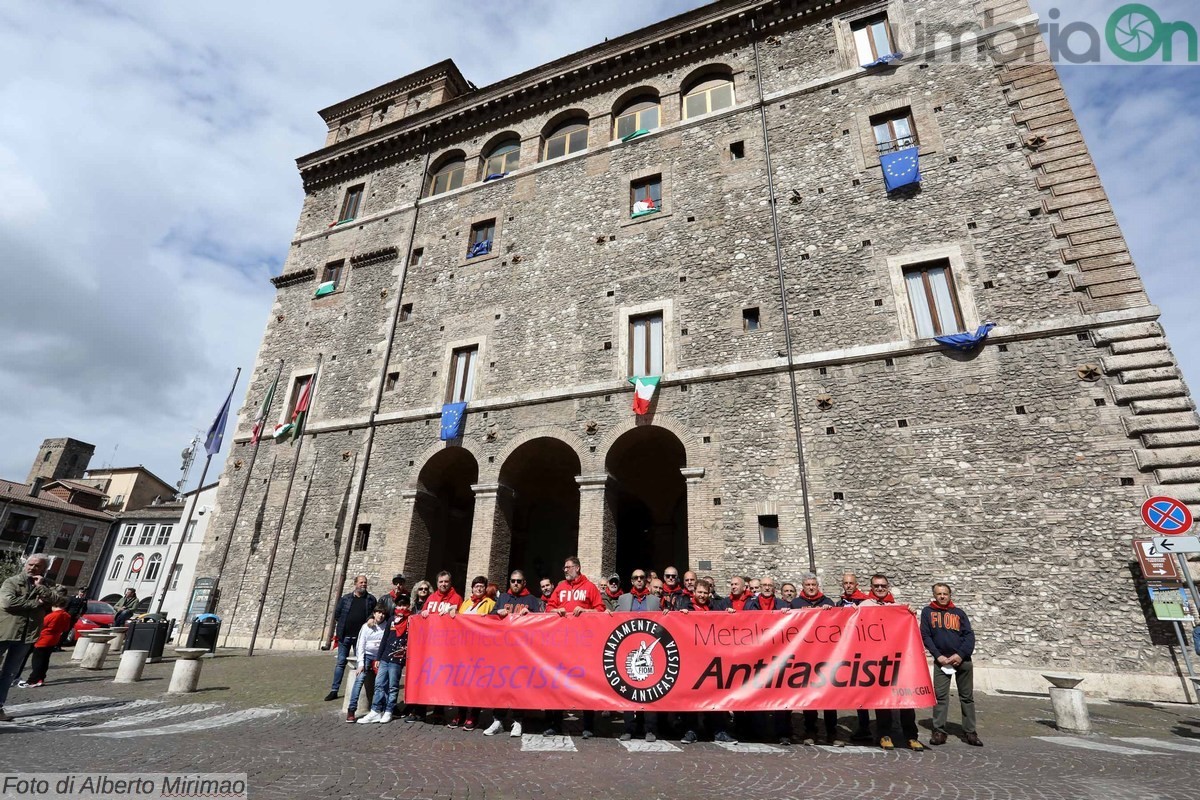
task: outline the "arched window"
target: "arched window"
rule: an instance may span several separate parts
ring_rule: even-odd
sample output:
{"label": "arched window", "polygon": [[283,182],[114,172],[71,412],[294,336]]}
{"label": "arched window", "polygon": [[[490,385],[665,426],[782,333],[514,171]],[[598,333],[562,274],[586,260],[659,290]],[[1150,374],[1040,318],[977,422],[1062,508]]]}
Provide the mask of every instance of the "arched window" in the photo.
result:
{"label": "arched window", "polygon": [[641,97],[623,109],[615,121],[615,138],[622,139],[639,131],[649,131],[659,127],[660,122],[659,105],[657,98],[651,97]]}
{"label": "arched window", "polygon": [[557,158],[572,153],[587,149],[588,127],[586,120],[582,118],[576,118],[561,125],[546,137],[543,159],[547,160]]}
{"label": "arched window", "polygon": [[109,575],[109,580],[116,580],[118,579],[124,564],[124,555],[118,555],[115,560]]}
{"label": "arched window", "polygon": [[710,76],[703,79],[689,90],[684,97],[683,117],[687,119],[729,107],[734,104],[734,89],[732,80],[725,76]]}
{"label": "arched window", "polygon": [[431,176],[428,196],[434,196],[455,189],[460,188],[463,184],[465,165],[464,159],[460,158],[450,160],[443,165]]}
{"label": "arched window", "polygon": [[161,569],[163,559],[160,554],[153,554],[148,561],[144,575],[142,580],[147,582],[156,580]]}
{"label": "arched window", "polygon": [[503,175],[518,168],[520,155],[520,140],[516,138],[504,139],[487,154],[483,172],[484,179],[493,176]]}

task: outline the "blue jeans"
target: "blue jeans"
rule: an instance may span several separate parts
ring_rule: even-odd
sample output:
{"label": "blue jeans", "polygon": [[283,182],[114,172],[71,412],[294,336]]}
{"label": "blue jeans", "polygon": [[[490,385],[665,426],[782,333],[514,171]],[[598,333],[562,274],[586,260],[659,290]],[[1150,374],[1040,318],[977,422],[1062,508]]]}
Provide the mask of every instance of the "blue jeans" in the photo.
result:
{"label": "blue jeans", "polygon": [[352,713],[356,711],[359,697],[365,681],[369,698],[373,695],[375,679],[374,666],[377,660],[365,658],[365,667],[361,672],[357,672],[352,690],[348,712]]}
{"label": "blue jeans", "polygon": [[376,675],[375,689],[371,707],[371,711],[394,713],[398,700],[400,687],[399,683],[403,664],[380,661],[378,671]]}
{"label": "blue jeans", "polygon": [[336,693],[339,691],[343,678],[348,657],[354,650],[356,642],[356,636],[351,636],[340,639],[337,653],[337,659],[334,672],[331,692]]}
{"label": "blue jeans", "polygon": [[30,646],[23,642],[15,640],[0,641],[0,657],[3,657],[3,666],[0,670],[0,709],[4,705],[13,682],[17,679]]}

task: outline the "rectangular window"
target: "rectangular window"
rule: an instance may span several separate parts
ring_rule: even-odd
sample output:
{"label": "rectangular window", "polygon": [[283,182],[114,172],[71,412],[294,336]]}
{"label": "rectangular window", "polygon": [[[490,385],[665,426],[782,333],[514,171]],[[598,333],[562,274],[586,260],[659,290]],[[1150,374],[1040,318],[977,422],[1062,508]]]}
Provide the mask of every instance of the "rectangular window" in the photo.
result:
{"label": "rectangular window", "polygon": [[398,372],[387,373],[385,384],[385,391],[390,392],[394,391],[398,382],[399,374]]}
{"label": "rectangular window", "polygon": [[412,314],[413,307],[412,303],[402,304],[400,311],[399,321],[404,322],[409,320]]}
{"label": "rectangular window", "polygon": [[295,412],[297,403],[313,376],[311,375],[304,375],[295,377],[289,399],[287,409],[284,418],[285,423],[290,422]]}
{"label": "rectangular window", "polygon": [[747,332],[759,329],[759,307],[750,308],[744,309],[742,313],[743,325],[743,330]]}
{"label": "rectangular window", "polygon": [[662,210],[662,186],[661,175],[656,175],[635,181],[631,185],[631,199],[630,212],[632,216],[638,216]]}
{"label": "rectangular window", "polygon": [[162,525],[159,529],[156,541],[155,542],[156,545],[168,545],[173,528],[173,525]]}
{"label": "rectangular window", "polygon": [[365,551],[368,545],[371,529],[371,524],[361,524],[357,526],[353,549],[356,551]]}
{"label": "rectangular window", "polygon": [[878,153],[883,154],[919,145],[910,108],[905,108],[888,114],[875,116],[870,119]]}
{"label": "rectangular window", "polygon": [[344,267],[344,260],[340,260],[326,264],[322,273],[321,283],[325,283],[332,282],[336,287],[340,285],[340,279],[342,275]]}
{"label": "rectangular window", "polygon": [[918,338],[929,338],[962,331],[964,327],[948,259],[908,267],[904,271],[904,277]]}
{"label": "rectangular window", "polygon": [[338,219],[338,223],[352,220],[357,217],[365,187],[365,185],[362,184],[348,188],[346,193]]}
{"label": "rectangular window", "polygon": [[423,262],[423,248],[416,248],[411,253],[409,265],[412,266],[420,266]]}
{"label": "rectangular window", "polygon": [[632,376],[654,376],[663,374],[663,315],[659,312],[654,314],[647,315],[630,319],[630,368]]}
{"label": "rectangular window", "polygon": [[23,544],[32,530],[36,521],[36,517],[10,512],[6,518],[4,527],[0,534],[0,540],[14,542]]}
{"label": "rectangular window", "polygon": [[143,546],[148,545],[152,542],[156,527],[155,525],[144,525],[138,542],[139,546]]}
{"label": "rectangular window", "polygon": [[26,542],[23,555],[27,556],[38,553],[42,553],[46,550],[47,537],[43,536],[30,536]]}
{"label": "rectangular window", "polygon": [[77,528],[76,524],[64,522],[61,526],[55,540],[54,547],[58,549],[66,550],[70,548],[72,539]]}
{"label": "rectangular window", "polygon": [[465,402],[472,398],[478,352],[478,346],[458,349],[453,352],[451,367],[451,381],[449,394],[447,402]]}
{"label": "rectangular window", "polygon": [[777,515],[758,515],[758,521],[761,543],[766,544],[777,544],[779,541],[779,524]]}
{"label": "rectangular window", "polygon": [[66,570],[61,583],[66,586],[75,586],[78,582],[85,561],[72,559],[68,562]]}
{"label": "rectangular window", "polygon": [[488,254],[492,250],[495,227],[495,219],[476,223],[472,225],[466,258],[471,258]]}
{"label": "rectangular window", "polygon": [[85,553],[90,551],[91,544],[95,537],[98,528],[91,526],[84,526],[81,530],[79,538],[76,545],[75,552],[80,553]]}
{"label": "rectangular window", "polygon": [[193,520],[188,523],[184,540],[186,542],[192,542],[194,537],[197,524],[197,520]]}
{"label": "rectangular window", "polygon": [[173,567],[169,584],[169,590],[177,590],[179,581],[182,570],[182,564],[178,564]]}
{"label": "rectangular window", "polygon": [[137,528],[137,524],[130,524],[125,526],[119,543],[122,546],[132,545]]}
{"label": "rectangular window", "polygon": [[851,26],[859,64],[864,65],[872,63],[884,56],[895,52],[890,25],[886,14],[881,14],[854,22]]}
{"label": "rectangular window", "polygon": [[729,150],[731,160],[739,160],[745,158],[745,149],[743,141],[731,142]]}

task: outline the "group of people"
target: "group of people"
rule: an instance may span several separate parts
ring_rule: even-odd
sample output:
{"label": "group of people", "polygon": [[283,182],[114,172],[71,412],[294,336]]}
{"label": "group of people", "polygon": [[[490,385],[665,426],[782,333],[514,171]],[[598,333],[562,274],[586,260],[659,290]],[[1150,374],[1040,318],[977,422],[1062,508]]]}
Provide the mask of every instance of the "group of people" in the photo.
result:
{"label": "group of people", "polygon": [[32,670],[29,679],[20,683],[29,687],[41,686],[45,678],[51,654],[58,646],[62,636],[72,624],[72,618],[68,610],[69,602],[60,589],[44,576],[50,562],[44,554],[32,554],[25,562],[21,571],[0,583],[0,677],[0,721],[10,721],[11,717],[3,711],[9,692],[23,670],[27,657],[31,656]]}
{"label": "group of people", "polygon": [[[610,574],[601,587],[584,577],[578,557],[566,558],[561,582],[541,577],[536,595],[530,590],[522,570],[513,570],[503,591],[483,576],[473,578],[466,600],[455,590],[450,572],[436,575],[436,587],[427,580],[419,581],[409,594],[405,575],[395,575],[390,592],[377,599],[368,592],[368,576],[356,575],[353,591],[341,597],[334,612],[331,645],[337,649],[337,660],[327,701],[337,699],[350,654],[356,657],[355,676],[346,722],[362,724],[390,722],[398,713],[410,615],[490,614],[500,617],[538,613],[576,616],[591,612],[780,612],[817,608],[897,604],[886,574],[873,574],[864,593],[854,572],[843,573],[840,596],[826,596],[815,573],[804,573],[797,582],[776,583],[774,577],[735,576],[729,580],[729,594],[718,593],[714,579],[668,566],[661,575],[642,569],[631,570],[627,591],[619,574]],[[961,708],[963,739],[968,745],[981,746],[974,709],[972,660],[975,638],[968,616],[953,603],[950,585],[934,583],[930,602],[919,611],[903,604],[919,618],[920,635],[932,661],[935,698],[930,744],[946,744],[951,679],[955,682]],[[665,714],[622,711],[623,730],[619,738],[628,742],[641,731],[647,741],[656,741],[661,723],[672,723],[685,745],[698,741],[702,732],[717,743],[737,743],[730,726],[744,739],[755,729],[768,729],[766,737],[784,746],[794,743],[791,711]],[[901,741],[914,751],[922,751],[914,709],[876,709],[874,734],[868,710],[857,709],[857,728],[849,737],[852,742],[874,742],[887,751],[895,748],[893,727],[899,723]],[[802,743],[841,745],[837,710],[804,710]],[[482,708],[457,708],[429,718],[432,723],[470,731],[480,726]],[[495,708],[485,736],[501,733],[511,712],[510,736],[522,736],[525,722],[523,712]],[[557,736],[563,727],[563,711],[547,710],[544,735]],[[427,708],[410,704],[403,708],[405,722],[426,721]],[[594,737],[596,712],[581,712],[583,739]],[[364,686],[372,702],[368,714],[357,716],[358,697]]]}

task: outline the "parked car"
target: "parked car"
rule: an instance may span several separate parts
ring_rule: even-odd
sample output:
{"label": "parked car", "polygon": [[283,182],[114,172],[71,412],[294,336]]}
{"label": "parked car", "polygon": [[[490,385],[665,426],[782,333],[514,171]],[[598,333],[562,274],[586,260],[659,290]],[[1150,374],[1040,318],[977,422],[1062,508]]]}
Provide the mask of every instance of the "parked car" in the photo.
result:
{"label": "parked car", "polygon": [[80,635],[85,635],[89,632],[101,628],[108,628],[112,626],[116,612],[114,607],[109,603],[89,600],[85,611],[76,622],[72,629],[68,631],[64,644],[71,646]]}

